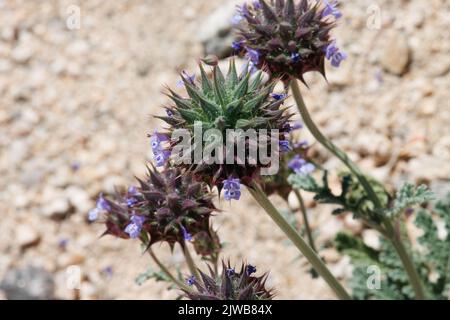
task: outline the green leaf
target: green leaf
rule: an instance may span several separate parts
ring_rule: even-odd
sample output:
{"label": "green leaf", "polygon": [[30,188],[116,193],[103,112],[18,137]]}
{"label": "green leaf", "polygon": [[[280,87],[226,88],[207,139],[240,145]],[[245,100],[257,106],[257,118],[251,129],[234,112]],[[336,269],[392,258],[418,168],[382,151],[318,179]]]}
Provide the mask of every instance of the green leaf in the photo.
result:
{"label": "green leaf", "polygon": [[159,281],[171,283],[171,278],[167,277],[165,273],[161,271],[157,272],[152,269],[153,268],[148,268],[146,271],[138,275],[135,279],[135,283],[140,286],[150,279],[153,279],[158,282]]}
{"label": "green leaf", "polygon": [[242,79],[239,83],[235,90],[234,89],[233,95],[235,99],[239,99],[243,97],[247,94],[248,90],[249,81],[250,75],[248,72]]}
{"label": "green leaf", "polygon": [[238,74],[237,74],[235,61],[234,59],[230,59],[229,68],[226,81],[227,81],[227,86],[232,87],[236,86],[239,80],[238,78]]}
{"label": "green leaf", "polygon": [[406,209],[412,206],[422,204],[435,198],[434,193],[429,190],[424,184],[416,188],[411,183],[406,183],[397,193],[396,198],[394,201],[392,208],[385,210],[385,214],[390,217],[395,217]]}
{"label": "green leaf", "polygon": [[212,86],[207,74],[204,69],[202,64],[200,62],[199,66],[201,71],[201,77],[203,93],[206,94],[211,91],[212,91]]}

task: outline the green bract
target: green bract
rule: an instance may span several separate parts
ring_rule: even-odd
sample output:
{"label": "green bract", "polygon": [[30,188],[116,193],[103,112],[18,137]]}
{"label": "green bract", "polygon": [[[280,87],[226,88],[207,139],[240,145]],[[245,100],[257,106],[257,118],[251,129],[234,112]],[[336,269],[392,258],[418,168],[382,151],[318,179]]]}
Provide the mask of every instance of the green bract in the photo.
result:
{"label": "green bract", "polygon": [[[285,98],[277,99],[271,96],[275,86],[274,82],[264,83],[262,71],[252,75],[247,66],[239,75],[236,69],[235,61],[231,59],[229,66],[229,70],[226,77],[218,66],[214,66],[212,72],[212,80],[208,75],[201,63],[200,65],[201,81],[197,84],[190,76],[181,75],[187,96],[183,97],[170,89],[169,97],[175,105],[166,107],[167,116],[159,117],[169,125],[166,135],[173,137],[173,133],[181,129],[189,132],[191,139],[189,143],[192,147],[191,152],[180,155],[180,159],[189,159],[188,163],[184,162],[176,164],[190,169],[202,180],[207,182],[211,186],[219,185],[226,179],[230,177],[239,178],[244,185],[259,177],[260,169],[269,166],[258,159],[255,164],[249,159],[250,148],[267,148],[271,153],[277,150],[271,150],[272,140],[283,141],[290,127],[288,121],[291,116],[282,107]],[[217,160],[209,164],[203,155],[198,163],[194,155],[195,148],[199,148],[204,152],[211,151],[210,155]],[[251,141],[247,138],[241,139],[251,129],[255,130],[259,138],[265,134],[268,139],[264,141],[259,140]],[[172,138],[169,149],[174,157],[173,148],[180,144],[182,140]],[[245,159],[236,157],[238,147],[245,150]],[[226,161],[227,153],[232,152],[233,163]],[[227,139],[230,130],[236,134],[236,139]],[[279,131],[271,131],[273,128]]]}

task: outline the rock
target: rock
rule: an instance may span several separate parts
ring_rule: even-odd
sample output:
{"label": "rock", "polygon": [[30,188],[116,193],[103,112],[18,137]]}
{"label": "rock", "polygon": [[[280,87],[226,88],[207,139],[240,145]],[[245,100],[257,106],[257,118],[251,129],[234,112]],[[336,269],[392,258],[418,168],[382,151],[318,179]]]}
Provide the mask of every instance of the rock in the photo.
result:
{"label": "rock", "polygon": [[334,218],[331,218],[326,221],[320,227],[319,233],[318,242],[324,242],[333,241],[337,233],[341,231],[343,227],[343,225],[342,221]]}
{"label": "rock", "polygon": [[341,260],[333,265],[330,265],[330,270],[334,276],[341,279],[346,278],[351,278],[353,270],[350,257],[348,256],[344,256]]}
{"label": "rock", "polygon": [[33,54],[33,53],[32,49],[28,46],[24,45],[19,45],[12,50],[11,55],[11,59],[15,62],[19,64],[25,64],[29,62]]}
{"label": "rock", "polygon": [[7,299],[12,300],[45,300],[54,299],[54,292],[55,288],[54,281],[51,274],[42,268],[31,266],[26,266],[25,268],[19,269],[15,268],[8,271],[5,276],[0,285],[0,289],[5,293]]}
{"label": "rock", "polygon": [[93,300],[98,299],[100,298],[98,290],[92,283],[87,282],[83,282],[81,285],[80,290],[80,299],[83,300]]}
{"label": "rock", "polygon": [[362,132],[356,137],[355,142],[355,148],[361,157],[373,156],[374,163],[376,167],[382,166],[388,162],[391,156],[392,152],[392,142],[384,135],[374,132],[368,131],[370,132]]}
{"label": "rock", "polygon": [[341,258],[341,256],[337,250],[333,248],[328,248],[320,251],[320,256],[328,263],[334,263],[338,262]]}
{"label": "rock", "polygon": [[378,250],[380,249],[380,236],[378,232],[374,230],[368,229],[367,229],[362,232],[362,236],[364,244],[373,249]]}
{"label": "rock", "polygon": [[67,198],[61,197],[62,198],[57,198],[52,201],[47,205],[42,208],[42,211],[43,215],[49,218],[58,220],[66,218],[71,212],[73,208],[71,206]]}
{"label": "rock", "polygon": [[450,168],[450,163],[444,159],[431,156],[430,155],[422,154],[417,158],[413,159],[409,162],[407,167],[407,171],[410,176],[412,181],[416,183],[428,183],[432,181],[439,180],[448,180],[449,176]]}
{"label": "rock", "polygon": [[356,235],[361,233],[363,229],[363,225],[361,221],[354,218],[352,214],[347,214],[344,219],[344,226],[348,229],[354,234],[356,234]]}
{"label": "rock", "polygon": [[15,241],[17,245],[24,249],[37,245],[40,241],[41,238],[39,233],[31,226],[26,224],[19,224],[15,229]]}
{"label": "rock", "polygon": [[61,269],[66,268],[73,265],[79,265],[83,263],[85,261],[86,257],[82,252],[65,252],[57,256],[57,267]]}
{"label": "rock", "polygon": [[85,213],[89,211],[92,207],[92,202],[89,195],[86,191],[79,187],[75,186],[71,186],[65,190],[65,193],[68,199],[69,199],[70,205],[74,208],[79,212]]}
{"label": "rock", "polygon": [[391,31],[383,35],[382,36],[382,42],[383,50],[380,58],[380,62],[383,67],[387,72],[400,76],[406,72],[411,61],[411,54],[407,38],[405,34],[399,31]]}
{"label": "rock", "polygon": [[231,44],[234,38],[231,29],[231,20],[236,11],[235,5],[237,4],[232,1],[226,3],[219,7],[208,17],[205,20],[198,32],[198,38],[203,44],[205,56],[210,54],[218,56],[220,58],[224,58],[232,54]]}

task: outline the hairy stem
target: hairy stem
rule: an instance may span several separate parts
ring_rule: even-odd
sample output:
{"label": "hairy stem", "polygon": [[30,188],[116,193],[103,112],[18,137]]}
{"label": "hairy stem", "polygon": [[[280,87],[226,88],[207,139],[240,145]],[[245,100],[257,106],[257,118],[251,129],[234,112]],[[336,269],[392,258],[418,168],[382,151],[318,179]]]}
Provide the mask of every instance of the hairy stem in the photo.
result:
{"label": "hairy stem", "polygon": [[184,244],[184,246],[183,250],[186,261],[186,262],[191,273],[197,280],[199,280],[201,279],[200,274],[198,271],[198,269],[192,257],[188,248],[187,244]]}
{"label": "hairy stem", "polygon": [[305,204],[302,196],[299,190],[295,189],[294,188],[294,192],[299,201],[300,206],[300,210],[302,214],[305,229],[310,247],[316,252],[317,252],[314,242],[314,239],[312,235],[312,231],[310,227],[309,221]]}
{"label": "hairy stem", "polygon": [[252,185],[248,188],[250,192],[255,199],[273,220],[295,245],[311,264],[318,274],[323,277],[323,278],[333,290],[339,299],[344,300],[350,300],[351,298],[344,288],[332,274],[323,262],[315,252],[300,235],[274,206],[257,183],[252,183]]}
{"label": "hairy stem", "polygon": [[[375,206],[375,209],[381,209],[382,205],[378,197],[370,184],[359,168],[347,155],[324,136],[314,123],[307,109],[300,91],[297,80],[291,80],[290,86],[299,111],[306,126],[319,143],[320,143],[344,163],[357,178],[363,187],[366,193]],[[382,234],[388,235],[388,239],[392,242],[403,265],[407,273],[416,295],[416,299],[423,299],[424,297],[422,286],[416,270],[411,258],[408,254],[400,238],[396,233],[389,219],[385,219],[386,233]]]}
{"label": "hairy stem", "polygon": [[151,257],[158,266],[164,273],[166,276],[170,278],[172,282],[181,288],[189,291],[190,290],[187,285],[186,285],[174,276],[172,274],[168,269],[156,256],[153,251],[149,248],[148,251]]}
{"label": "hairy stem", "polygon": [[386,220],[385,224],[387,231],[390,236],[389,238],[395,249],[404,267],[409,279],[417,300],[421,300],[425,299],[425,295],[420,277],[410,255],[407,251],[401,239],[401,234],[395,230],[394,226],[391,224],[390,220]]}
{"label": "hairy stem", "polygon": [[357,178],[374,204],[376,208],[381,208],[381,202],[370,184],[357,165],[348,157],[346,153],[341,150],[323,135],[313,121],[307,109],[300,91],[297,80],[291,80],[290,85],[291,89],[299,111],[302,117],[304,123],[316,140],[320,143],[344,163]]}

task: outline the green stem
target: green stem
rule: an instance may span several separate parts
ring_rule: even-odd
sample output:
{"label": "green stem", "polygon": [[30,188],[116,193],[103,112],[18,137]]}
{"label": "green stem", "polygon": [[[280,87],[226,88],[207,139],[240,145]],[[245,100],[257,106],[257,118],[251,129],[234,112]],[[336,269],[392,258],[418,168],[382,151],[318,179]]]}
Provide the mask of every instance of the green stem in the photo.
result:
{"label": "green stem", "polygon": [[179,287],[188,291],[190,290],[189,287],[182,282],[174,276],[172,274],[164,264],[159,260],[151,249],[148,249],[148,251],[150,255],[154,261],[158,266],[164,273],[166,276],[170,278],[173,283],[179,286]]}
{"label": "green stem", "polygon": [[399,257],[404,267],[409,279],[417,300],[424,300],[425,296],[421,280],[413,262],[404,245],[401,239],[401,234],[395,230],[394,226],[391,224],[390,220],[386,220],[385,224],[387,231],[390,236],[389,238],[391,242],[396,250]]}
{"label": "green stem", "polygon": [[[300,91],[297,80],[291,80],[290,86],[299,111],[306,126],[319,143],[320,143],[344,163],[357,178],[365,190],[368,196],[373,203],[376,209],[381,209],[382,205],[378,197],[370,184],[357,165],[341,150],[336,146],[322,134],[313,121],[307,109]],[[411,258],[408,254],[401,240],[396,233],[391,223],[388,219],[385,219],[386,233],[388,237],[393,244],[401,261],[404,266],[414,290],[417,299],[423,299],[424,297],[422,286],[416,270]]]}
{"label": "green stem", "polygon": [[300,205],[300,210],[302,214],[304,223],[305,229],[310,247],[316,252],[317,252],[312,234],[312,231],[310,227],[309,221],[305,204],[302,196],[299,190],[295,189],[294,188],[294,192],[299,201]]}
{"label": "green stem", "polygon": [[251,186],[248,188],[251,194],[272,219],[296,246],[312,265],[314,269],[318,272],[333,290],[339,299],[344,300],[350,300],[351,298],[344,288],[332,274],[320,258],[295,229],[290,224],[276,208],[275,208],[259,185],[253,182]]}
{"label": "green stem", "polygon": [[189,269],[192,275],[199,281],[201,280],[200,274],[198,271],[198,269],[192,257],[188,248],[187,244],[184,244],[183,252]]}
{"label": "green stem", "polygon": [[305,105],[297,80],[291,80],[290,85],[291,89],[299,111],[306,126],[317,141],[320,143],[344,163],[349,169],[358,179],[376,208],[382,208],[381,202],[368,181],[359,168],[349,157],[322,134],[313,121]]}

